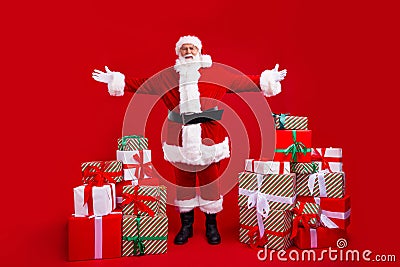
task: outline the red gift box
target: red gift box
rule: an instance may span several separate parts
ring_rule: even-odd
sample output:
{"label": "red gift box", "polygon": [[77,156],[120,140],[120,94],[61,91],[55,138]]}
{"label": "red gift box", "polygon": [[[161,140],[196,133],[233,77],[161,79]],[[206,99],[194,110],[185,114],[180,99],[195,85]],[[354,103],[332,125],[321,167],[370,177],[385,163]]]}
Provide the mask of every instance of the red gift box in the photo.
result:
{"label": "red gift box", "polygon": [[309,229],[298,227],[297,234],[294,238],[294,243],[298,248],[303,249],[323,248],[332,247],[337,247],[337,243],[345,241],[347,244],[347,235],[345,230],[337,228],[334,229],[322,227],[319,227],[315,229],[311,228]]}
{"label": "red gift box", "polygon": [[68,221],[69,255],[69,261],[111,258],[121,257],[121,242],[122,236],[121,234],[122,216],[121,212],[100,217],[79,217],[71,216]]}
{"label": "red gift box", "polygon": [[327,217],[341,229],[345,229],[349,226],[350,222],[350,215],[351,211],[350,204],[350,195],[345,195],[344,198],[325,198],[297,196],[297,200],[300,201],[314,203],[319,204],[321,209],[321,214]]}
{"label": "red gift box", "polygon": [[311,130],[276,130],[276,146],[275,153],[273,161],[279,161],[302,162],[311,162]]}

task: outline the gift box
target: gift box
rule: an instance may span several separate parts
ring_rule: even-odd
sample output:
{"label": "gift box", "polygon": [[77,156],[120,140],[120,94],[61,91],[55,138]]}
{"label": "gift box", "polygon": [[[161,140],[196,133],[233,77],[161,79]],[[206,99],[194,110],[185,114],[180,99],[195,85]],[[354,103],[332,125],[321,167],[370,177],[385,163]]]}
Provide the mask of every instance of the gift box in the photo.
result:
{"label": "gift box", "polygon": [[133,184],[136,185],[138,184],[138,180],[142,179],[151,178],[153,169],[151,162],[151,150],[145,150],[125,151],[121,151],[117,150],[117,160],[123,161],[124,180],[129,180],[133,181]]}
{"label": "gift box", "polygon": [[276,144],[275,153],[273,161],[277,161],[304,162],[311,162],[311,130],[276,130]]}
{"label": "gift box", "polygon": [[160,254],[168,252],[167,251],[168,218],[166,214],[158,214],[160,215],[148,216],[130,216],[124,215],[122,225],[122,256],[132,256],[152,254]]}
{"label": "gift box", "polygon": [[290,171],[291,173],[302,174],[312,174],[321,171],[321,162],[300,163],[292,162],[291,162],[290,165]]}
{"label": "gift box", "polygon": [[299,226],[303,226],[306,224],[310,227],[315,228],[319,226],[320,224],[320,216],[321,212],[320,205],[314,202],[312,202],[300,201],[298,198],[296,201],[295,207],[293,211],[293,225]]}
{"label": "gift box", "polygon": [[274,118],[275,125],[277,130],[307,130],[308,128],[308,119],[307,117],[295,116],[291,116],[287,114],[276,114],[272,113]]}
{"label": "gift box", "polygon": [[292,219],[292,212],[287,210],[270,210],[267,216],[263,216],[257,212],[256,208],[250,208],[242,206],[239,209],[239,221],[240,225],[239,232],[239,238],[240,242],[248,244],[253,247],[263,247],[266,245],[268,249],[280,250],[284,250],[288,248],[292,245],[292,241],[290,240]]}
{"label": "gift box", "polygon": [[108,182],[113,183],[119,182],[123,180],[123,175],[122,168],[123,166],[122,161],[93,161],[91,162],[85,162],[81,164],[83,183],[87,183],[94,179],[96,175],[101,175],[107,178]]}
{"label": "gift box", "polygon": [[278,162],[263,160],[246,159],[245,162],[245,170],[249,172],[252,172],[262,174],[287,174],[291,173],[290,170],[290,162]]}
{"label": "gift box", "polygon": [[297,231],[297,233],[293,240],[296,247],[303,249],[325,248],[332,247],[332,248],[337,247],[343,248],[343,244],[347,244],[347,235],[345,230],[337,228],[335,229],[327,228],[323,227],[319,227],[315,229],[313,228],[308,229],[300,227]]}
{"label": "gift box", "polygon": [[95,259],[114,258],[121,257],[121,231],[122,217],[121,213],[114,213],[105,216],[95,217],[96,216],[86,217],[81,217],[71,216],[68,221],[68,258],[70,261]]}
{"label": "gift box", "polygon": [[75,215],[80,216],[90,216],[88,215],[102,216],[106,215],[112,212],[112,210],[116,208],[115,189],[115,184],[112,183],[108,184],[102,184],[88,183],[90,184],[79,186],[74,188],[74,203]]}
{"label": "gift box", "polygon": [[345,194],[345,174],[342,172],[331,173],[323,172],[312,174],[298,174],[296,179],[297,187],[297,195],[300,196],[328,197],[329,198],[343,198]]}
{"label": "gift box", "polygon": [[123,208],[122,210],[124,215],[149,215],[166,214],[166,204],[167,192],[165,186],[124,186],[123,189],[123,203],[122,201]]}
{"label": "gift box", "polygon": [[341,229],[345,229],[349,226],[350,222],[351,209],[350,202],[350,195],[346,195],[342,198],[331,198],[307,197],[301,196],[297,197],[297,200],[303,202],[314,203],[320,206],[321,211],[320,212],[323,221],[325,216],[330,220],[329,224]]}
{"label": "gift box", "polygon": [[321,170],[327,170],[330,172],[342,172],[342,149],[340,148],[335,148],[329,147],[331,148],[312,148],[311,155],[312,161],[319,162],[321,165]]}
{"label": "gift box", "polygon": [[125,151],[130,151],[148,149],[148,139],[142,136],[135,135],[131,135],[129,136],[122,136],[124,137],[118,139],[118,150]]}
{"label": "gift box", "polygon": [[290,210],[294,207],[296,195],[296,183],[295,174],[272,174],[266,175],[247,172],[241,172],[239,175],[239,194],[238,198],[239,206],[252,206],[257,205],[257,201],[260,199],[266,205],[268,205],[269,209]]}

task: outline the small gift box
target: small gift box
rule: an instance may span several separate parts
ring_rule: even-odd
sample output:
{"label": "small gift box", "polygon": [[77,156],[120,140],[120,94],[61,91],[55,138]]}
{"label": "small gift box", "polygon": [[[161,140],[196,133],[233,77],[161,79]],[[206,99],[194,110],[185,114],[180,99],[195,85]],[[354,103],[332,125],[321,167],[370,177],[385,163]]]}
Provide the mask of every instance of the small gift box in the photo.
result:
{"label": "small gift box", "polygon": [[345,194],[345,174],[342,172],[331,173],[323,172],[311,174],[301,174],[297,175],[297,195],[300,196],[326,197],[331,198],[343,198]]}
{"label": "small gift box", "polygon": [[292,116],[288,114],[276,114],[272,113],[273,117],[274,117],[275,125],[277,130],[307,130],[308,126],[308,118],[306,117],[296,116]]}
{"label": "small gift box", "polygon": [[321,171],[321,162],[300,163],[293,162],[291,162],[290,165],[290,172],[298,174],[312,174]]}
{"label": "small gift box", "polygon": [[142,136],[136,135],[132,135],[128,136],[122,136],[124,137],[118,139],[118,150],[124,151],[128,151],[139,150],[148,149],[148,139]]}
{"label": "small gift box", "polygon": [[138,185],[138,180],[142,179],[151,178],[152,176],[152,172],[153,168],[151,162],[151,150],[145,150],[125,151],[121,151],[117,150],[117,160],[123,161],[124,180],[128,180],[132,181],[133,185]]}
{"label": "small gift box", "polygon": [[122,217],[121,213],[113,213],[108,215],[96,217],[95,216],[87,217],[81,217],[71,216],[68,221],[68,259],[71,261],[81,260],[100,259],[121,257],[121,229]]}
{"label": "small gift box", "polygon": [[276,146],[274,158],[274,161],[279,161],[302,162],[311,162],[311,130],[276,130]]}
{"label": "small gift box", "polygon": [[124,215],[122,225],[122,256],[134,256],[152,254],[159,254],[168,252],[167,251],[168,218],[165,214],[158,214],[160,215],[148,216],[130,216]]}
{"label": "small gift box", "polygon": [[322,170],[327,170],[330,172],[342,172],[342,149],[340,148],[334,148],[330,147],[332,148],[312,148],[311,155],[312,161],[320,163],[321,169]]}
{"label": "small gift box", "polygon": [[320,224],[320,214],[321,212],[320,207],[318,204],[310,202],[299,201],[297,198],[295,207],[293,211],[293,225],[296,225],[296,227],[301,226],[307,225],[307,227],[317,228]]}
{"label": "small gift box", "polygon": [[89,162],[85,162],[81,164],[83,183],[87,183],[94,179],[96,175],[101,175],[107,178],[108,182],[113,183],[119,182],[123,180],[122,161],[93,161]]}
{"label": "small gift box", "polygon": [[245,164],[245,169],[246,171],[251,172],[262,174],[287,174],[291,173],[290,170],[290,162],[278,162],[263,160],[246,159]]}
{"label": "small gift box", "polygon": [[143,215],[166,214],[166,202],[167,194],[165,186],[123,186],[123,199],[122,204],[123,208],[122,210],[124,215]]}
{"label": "small gift box", "polygon": [[319,227],[315,229],[311,228],[307,229],[308,228],[298,227],[297,233],[293,239],[295,246],[301,249],[328,248],[326,247],[338,247],[343,248],[347,242],[347,235],[345,230],[337,228],[331,228]]}

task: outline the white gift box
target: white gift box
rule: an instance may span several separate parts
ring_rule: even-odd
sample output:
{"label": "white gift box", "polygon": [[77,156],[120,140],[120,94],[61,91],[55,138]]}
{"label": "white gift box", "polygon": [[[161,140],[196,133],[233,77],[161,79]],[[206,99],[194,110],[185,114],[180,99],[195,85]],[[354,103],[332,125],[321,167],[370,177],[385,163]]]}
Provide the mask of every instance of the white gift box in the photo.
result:
{"label": "white gift box", "polygon": [[[75,216],[87,216],[91,215],[98,216],[104,216],[110,214],[112,210],[116,208],[115,184],[111,183],[99,187],[93,185],[91,195],[92,201],[90,201],[84,205],[84,190],[87,185],[78,186],[74,188],[74,200]],[[93,214],[89,214],[89,209],[88,204],[92,205]]]}
{"label": "white gift box", "polygon": [[[117,160],[119,160],[123,162],[123,164],[124,180],[128,181],[132,180],[134,185],[137,184],[139,177],[138,177],[140,173],[142,167],[140,167],[140,163],[136,159],[135,161],[135,156],[139,156],[139,157],[143,156],[142,160],[141,158],[143,164],[150,163],[151,163],[151,150],[145,150],[123,151],[117,150]],[[151,176],[146,174],[146,171],[143,176],[144,179],[149,178],[151,178]]]}
{"label": "white gift box", "polygon": [[317,157],[317,155],[321,155],[324,160],[328,163],[331,170],[331,172],[343,172],[342,167],[342,149],[340,148],[335,148],[329,147],[331,148],[325,148],[324,152],[322,148],[313,148],[312,151],[312,160],[316,162],[320,162],[320,160],[315,160],[315,157]]}
{"label": "white gift box", "polygon": [[250,159],[246,159],[245,162],[245,170],[247,171],[256,173],[261,174],[289,174],[290,172],[290,162],[265,161]]}

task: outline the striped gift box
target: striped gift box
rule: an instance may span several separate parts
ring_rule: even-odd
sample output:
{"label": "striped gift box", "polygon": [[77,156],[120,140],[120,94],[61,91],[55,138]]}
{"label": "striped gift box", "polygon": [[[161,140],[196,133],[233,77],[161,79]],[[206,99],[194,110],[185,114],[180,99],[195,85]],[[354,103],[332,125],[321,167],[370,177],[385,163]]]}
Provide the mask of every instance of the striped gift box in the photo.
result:
{"label": "striped gift box", "polygon": [[124,151],[128,151],[139,150],[148,149],[148,139],[142,136],[132,135],[130,136],[122,136],[124,137],[118,139],[118,150]]}
{"label": "striped gift box", "polygon": [[[263,246],[267,245],[267,248],[278,250],[283,250],[288,248],[293,245],[290,239],[292,222],[292,217],[293,215],[291,211],[277,210],[270,210],[268,218],[263,218],[263,223],[265,231],[266,239],[266,243],[259,243],[258,246]],[[249,229],[247,228],[253,228],[257,226],[257,217],[255,208],[248,209],[247,207],[239,207],[239,221],[240,225],[239,232],[239,240],[243,243],[250,244]],[[259,235],[258,230],[255,235]]]}
{"label": "striped gift box", "polygon": [[[142,202],[150,208],[156,214],[166,214],[166,209],[167,191],[165,186],[139,186],[138,191],[138,196],[151,196],[157,199],[157,201],[151,201],[143,200]],[[138,214],[134,214],[134,203],[129,203],[131,204],[124,205],[122,211],[124,215],[140,215],[138,216],[148,215],[147,213],[139,210]],[[125,193],[130,194],[134,194],[135,187],[131,185],[123,186],[123,194]]]}
{"label": "striped gift box", "polygon": [[321,170],[321,162],[302,163],[291,162],[290,165],[290,172],[298,174],[310,174],[318,172]]}
{"label": "striped gift box", "polygon": [[285,114],[273,114],[274,119],[276,128],[278,130],[307,130],[308,128],[308,117],[296,116],[292,116]]}
{"label": "striped gift box", "polygon": [[92,167],[96,167],[101,171],[108,174],[109,177],[116,182],[121,182],[123,179],[123,174],[122,169],[123,165],[122,161],[92,161],[90,162],[85,162],[81,164],[82,174],[83,183],[87,183],[94,179],[95,175],[91,176],[90,173],[95,173],[96,171],[94,168],[90,169],[88,174],[86,173],[85,175],[85,170],[88,168]]}
{"label": "striped gift box", "polygon": [[[283,197],[290,198],[294,199],[296,195],[296,183],[295,174],[271,174],[267,175],[257,174],[249,172],[240,172],[239,175],[239,188],[255,192],[258,190],[258,183],[257,181],[259,176],[262,176],[262,183],[260,188],[260,192],[262,193],[279,197]],[[271,209],[284,210],[290,210],[294,208],[294,204],[281,203],[273,201],[269,201],[269,205]],[[248,198],[246,195],[239,194],[238,198],[239,206],[247,206]]]}
{"label": "striped gift box", "polygon": [[[296,201],[295,210],[301,214],[314,214],[320,216],[321,212],[320,205],[319,205],[315,203],[306,202]],[[317,218],[311,218],[308,223],[309,223],[310,226],[318,226],[319,224],[319,222]],[[296,212],[294,212],[293,215],[293,219],[294,221],[297,216]],[[303,223],[301,219],[299,221],[300,226],[301,225],[303,225]]]}
{"label": "striped gift box", "polygon": [[[333,173],[327,173],[305,174],[301,174],[297,175],[296,182],[297,186],[296,190],[298,196],[329,197],[327,198],[343,198],[345,194],[345,172],[335,172]],[[313,192],[310,192],[309,185],[309,181],[311,175],[314,181],[313,182],[313,186],[311,187]],[[321,186],[325,187],[326,195],[321,195],[320,188]],[[317,176],[322,174],[322,178],[324,185],[319,182],[320,179]]]}
{"label": "striped gift box", "polygon": [[122,221],[122,256],[132,256],[154,254],[160,254],[168,252],[167,251],[168,219],[165,213],[153,217],[149,216],[130,216],[124,215]]}

